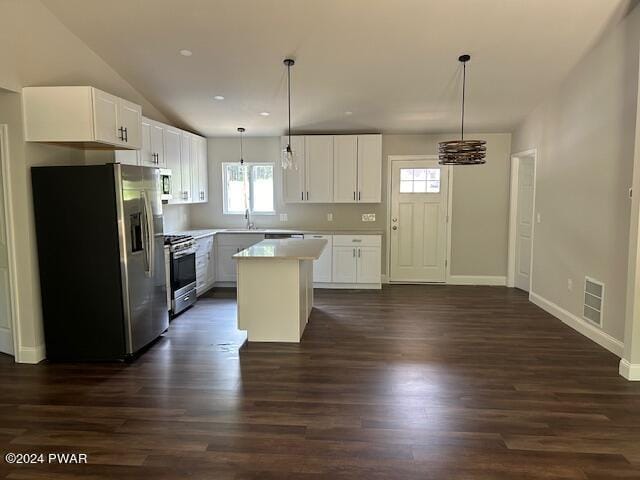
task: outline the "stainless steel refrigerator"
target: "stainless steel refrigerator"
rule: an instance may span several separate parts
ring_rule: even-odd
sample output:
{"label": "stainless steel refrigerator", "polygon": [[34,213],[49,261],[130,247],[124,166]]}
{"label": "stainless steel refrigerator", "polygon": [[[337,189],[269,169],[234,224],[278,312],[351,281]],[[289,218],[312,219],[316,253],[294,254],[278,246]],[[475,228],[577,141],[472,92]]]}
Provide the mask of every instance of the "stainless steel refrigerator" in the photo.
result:
{"label": "stainless steel refrigerator", "polygon": [[111,164],[92,166],[36,167],[31,168],[43,318],[47,358],[53,360],[113,360],[130,358],[152,342],[168,328],[160,177],[158,168]]}

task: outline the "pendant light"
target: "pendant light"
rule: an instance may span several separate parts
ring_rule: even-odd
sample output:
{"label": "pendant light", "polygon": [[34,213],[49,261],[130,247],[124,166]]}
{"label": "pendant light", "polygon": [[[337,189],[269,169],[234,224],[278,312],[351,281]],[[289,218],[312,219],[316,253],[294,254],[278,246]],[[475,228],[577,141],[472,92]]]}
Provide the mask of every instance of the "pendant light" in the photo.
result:
{"label": "pendant light", "polygon": [[295,63],[294,59],[286,58],[283,63],[287,68],[287,84],[288,106],[288,138],[286,147],[283,149],[281,165],[284,170],[291,169],[297,169],[297,164],[296,164],[291,146],[291,68]]}
{"label": "pendant light", "polygon": [[472,165],[483,164],[487,161],[485,160],[486,152],[486,141],[482,140],[464,140],[464,133],[465,94],[466,84],[466,63],[471,59],[470,55],[460,55],[458,59],[463,65],[462,113],[461,122],[461,139],[457,140],[447,141],[439,143],[439,164],[444,165]]}
{"label": "pendant light", "polygon": [[245,130],[246,129],[242,127],[238,127],[237,130],[240,134],[240,164],[242,165],[244,164],[243,153],[243,137]]}

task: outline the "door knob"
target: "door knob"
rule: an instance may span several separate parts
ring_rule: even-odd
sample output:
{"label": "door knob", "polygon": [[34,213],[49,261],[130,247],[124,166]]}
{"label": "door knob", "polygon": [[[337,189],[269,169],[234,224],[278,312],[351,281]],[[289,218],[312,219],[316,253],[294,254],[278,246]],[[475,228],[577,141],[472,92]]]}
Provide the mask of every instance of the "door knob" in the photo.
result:
{"label": "door knob", "polygon": [[393,218],[392,220],[394,223],[397,222],[397,218]]}
{"label": "door knob", "polygon": [[393,230],[397,230],[398,228],[398,227],[394,225],[392,228]]}

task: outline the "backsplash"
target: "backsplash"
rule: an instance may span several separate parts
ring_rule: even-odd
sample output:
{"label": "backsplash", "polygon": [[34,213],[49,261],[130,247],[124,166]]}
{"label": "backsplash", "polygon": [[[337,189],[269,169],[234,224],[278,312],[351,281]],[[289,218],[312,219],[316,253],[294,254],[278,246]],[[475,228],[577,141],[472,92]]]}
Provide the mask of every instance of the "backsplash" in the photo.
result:
{"label": "backsplash", "polygon": [[178,231],[187,230],[191,227],[190,222],[189,205],[173,205],[163,204],[163,228],[165,233]]}

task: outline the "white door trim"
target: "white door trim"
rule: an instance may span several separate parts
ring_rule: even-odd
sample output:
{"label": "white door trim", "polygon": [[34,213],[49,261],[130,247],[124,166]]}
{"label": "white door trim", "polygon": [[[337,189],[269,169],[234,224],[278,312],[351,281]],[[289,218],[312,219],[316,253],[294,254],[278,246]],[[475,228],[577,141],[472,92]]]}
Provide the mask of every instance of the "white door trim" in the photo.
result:
{"label": "white door trim", "polygon": [[20,362],[20,345],[22,345],[20,334],[19,321],[19,311],[15,288],[17,284],[17,262],[15,250],[13,203],[10,176],[9,142],[8,127],[6,124],[0,124],[0,167],[2,175],[2,181],[4,201],[5,208],[3,213],[5,217],[8,255],[9,281],[9,294],[11,309],[11,315],[9,321],[11,331],[13,339],[14,358],[16,362]]}
{"label": "white door trim", "polygon": [[507,284],[508,287],[515,287],[516,238],[517,234],[517,216],[518,194],[518,178],[520,159],[528,157],[532,158],[534,163],[534,172],[533,203],[531,242],[531,254],[529,274],[529,292],[532,292],[532,285],[534,257],[534,241],[536,218],[537,161],[538,159],[537,150],[535,148],[511,154],[510,196],[509,217],[508,261]]}
{"label": "white door trim", "polygon": [[[392,187],[393,183],[392,176],[392,167],[394,161],[409,161],[438,160],[438,155],[389,155],[387,158],[387,188],[386,192],[387,204],[387,218],[385,247],[386,261],[386,283],[392,283],[391,274],[391,231]],[[449,168],[448,173],[448,187],[446,233],[446,243],[445,248],[446,256],[445,279],[446,284],[450,283],[451,249],[451,232],[452,212],[453,168]]]}

